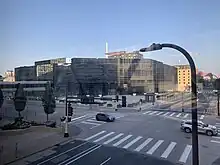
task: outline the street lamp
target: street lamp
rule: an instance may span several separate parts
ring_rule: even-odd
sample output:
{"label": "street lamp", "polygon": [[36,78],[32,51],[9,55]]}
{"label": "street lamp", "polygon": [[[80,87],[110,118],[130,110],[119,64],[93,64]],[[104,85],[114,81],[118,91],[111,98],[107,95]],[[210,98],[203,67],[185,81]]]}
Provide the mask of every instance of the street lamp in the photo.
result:
{"label": "street lamp", "polygon": [[196,77],[196,71],[195,64],[192,58],[188,52],[184,49],[174,44],[166,44],[168,43],[162,44],[157,44],[153,43],[151,46],[144,48],[143,48],[138,51],[143,52],[147,52],[151,51],[160,50],[163,48],[171,48],[177,50],[183,54],[189,62],[191,70],[191,81],[192,95],[191,97],[192,101],[191,105],[192,103],[192,149],[193,157],[192,162],[193,160],[193,165],[199,165],[198,148],[198,137],[197,118],[197,96]]}

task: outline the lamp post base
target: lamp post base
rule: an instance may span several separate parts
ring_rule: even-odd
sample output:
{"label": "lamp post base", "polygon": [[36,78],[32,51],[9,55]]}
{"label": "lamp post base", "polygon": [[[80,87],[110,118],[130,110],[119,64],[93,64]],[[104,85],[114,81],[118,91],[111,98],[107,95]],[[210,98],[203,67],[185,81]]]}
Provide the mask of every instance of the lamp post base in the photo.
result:
{"label": "lamp post base", "polygon": [[64,133],[64,137],[69,137],[69,133]]}

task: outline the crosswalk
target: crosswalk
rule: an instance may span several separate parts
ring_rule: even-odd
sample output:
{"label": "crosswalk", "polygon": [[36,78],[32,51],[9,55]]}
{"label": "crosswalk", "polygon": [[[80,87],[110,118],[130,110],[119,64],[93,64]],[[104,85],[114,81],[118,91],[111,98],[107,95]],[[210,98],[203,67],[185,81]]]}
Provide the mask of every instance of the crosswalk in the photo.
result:
{"label": "crosswalk", "polygon": [[135,136],[131,134],[127,134],[127,135],[121,132],[110,132],[104,130],[85,138],[84,140],[87,141],[100,144],[112,146],[127,149],[133,151],[140,152],[149,155],[153,155],[157,157],[158,157],[179,163],[186,163],[189,158],[191,155],[192,145],[188,144],[178,144],[177,142],[162,140],[164,139],[155,139],[152,137],[148,137],[146,138],[142,136]]}
{"label": "crosswalk", "polygon": [[[142,114],[144,115],[156,116],[171,117],[185,119],[189,119],[191,116],[192,115],[188,113],[174,112],[170,112],[154,111],[147,111]],[[198,119],[201,120],[203,120],[205,116],[206,115],[198,115]]]}
{"label": "crosswalk", "polygon": [[220,145],[220,123],[216,123],[215,127],[216,126],[218,130],[218,135],[216,136],[212,136],[212,139],[210,141],[213,143]]}

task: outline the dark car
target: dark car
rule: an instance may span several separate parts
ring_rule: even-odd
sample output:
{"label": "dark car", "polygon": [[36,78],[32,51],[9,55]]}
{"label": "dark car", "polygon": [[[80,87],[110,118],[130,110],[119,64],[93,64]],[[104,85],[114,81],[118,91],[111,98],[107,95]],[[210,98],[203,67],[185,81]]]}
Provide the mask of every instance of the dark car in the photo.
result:
{"label": "dark car", "polygon": [[96,116],[96,120],[99,121],[113,122],[115,119],[116,118],[112,116],[104,113],[98,113]]}

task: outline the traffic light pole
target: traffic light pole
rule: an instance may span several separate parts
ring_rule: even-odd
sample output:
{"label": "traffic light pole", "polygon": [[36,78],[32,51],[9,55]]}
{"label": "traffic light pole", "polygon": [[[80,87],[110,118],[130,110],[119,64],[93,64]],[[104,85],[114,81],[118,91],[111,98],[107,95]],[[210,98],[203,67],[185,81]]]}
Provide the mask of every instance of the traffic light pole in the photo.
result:
{"label": "traffic light pole", "polygon": [[68,109],[67,105],[68,97],[67,99],[68,95],[68,89],[69,83],[67,83],[66,90],[65,106],[65,115],[66,117],[65,122],[65,126],[64,137],[69,137],[68,128]]}
{"label": "traffic light pole", "polygon": [[218,90],[217,95],[217,106],[218,116],[220,116],[220,106],[219,108],[220,104],[219,106],[220,93],[220,90]]}

